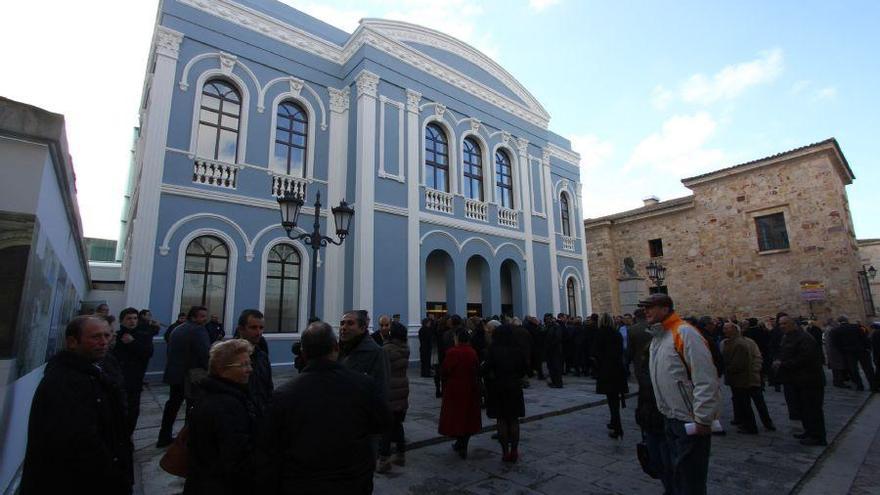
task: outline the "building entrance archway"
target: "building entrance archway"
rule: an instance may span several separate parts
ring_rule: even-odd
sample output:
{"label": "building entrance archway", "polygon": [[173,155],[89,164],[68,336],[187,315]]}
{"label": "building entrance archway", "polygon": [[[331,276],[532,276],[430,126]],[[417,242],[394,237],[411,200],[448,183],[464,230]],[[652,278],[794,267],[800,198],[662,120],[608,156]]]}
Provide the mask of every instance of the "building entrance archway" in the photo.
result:
{"label": "building entrance archway", "polygon": [[433,251],[427,256],[425,264],[425,305],[426,315],[438,318],[447,314],[451,305],[455,299],[454,264],[450,255],[444,251],[439,249]]}

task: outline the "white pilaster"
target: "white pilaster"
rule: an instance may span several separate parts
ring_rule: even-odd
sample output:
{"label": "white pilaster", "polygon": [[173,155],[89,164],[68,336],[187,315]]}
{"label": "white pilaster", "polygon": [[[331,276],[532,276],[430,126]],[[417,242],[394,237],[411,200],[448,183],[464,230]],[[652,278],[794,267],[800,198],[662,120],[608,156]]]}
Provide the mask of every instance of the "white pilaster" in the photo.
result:
{"label": "white pilaster", "polygon": [[407,112],[406,137],[407,144],[406,153],[407,175],[409,179],[407,183],[407,203],[409,214],[407,224],[407,284],[408,298],[407,302],[408,326],[415,327],[419,326],[423,308],[421,302],[421,272],[419,236],[419,222],[420,194],[419,185],[421,181],[419,175],[420,164],[419,156],[420,144],[419,113],[419,104],[422,94],[416,91],[406,90],[407,99],[406,108]]}
{"label": "white pilaster", "polygon": [[552,180],[550,173],[550,156],[549,152],[545,150],[542,157],[542,172],[544,179],[544,190],[545,212],[547,212],[548,234],[550,242],[550,258],[551,280],[552,289],[551,291],[553,311],[554,315],[560,313],[559,286],[559,274],[557,264],[557,254],[556,235],[555,216],[553,205],[555,199],[553,195]]}
{"label": "white pilaster", "polygon": [[579,206],[577,215],[578,221],[577,227],[580,229],[581,239],[581,246],[583,270],[583,293],[585,298],[584,313],[583,315],[585,318],[592,313],[590,278],[588,263],[588,258],[586,248],[586,233],[584,225],[583,210],[582,183],[578,181],[577,188],[578,204]]}
{"label": "white pilaster", "polygon": [[529,177],[528,140],[519,137],[517,141],[520,191],[521,195],[520,206],[524,228],[525,238],[526,272],[525,283],[527,291],[525,314],[537,316],[536,309],[535,275],[533,249],[531,191],[532,186]]}
{"label": "white pilaster", "polygon": [[[349,99],[350,91],[347,87],[343,89],[328,88],[330,96],[330,110],[327,191],[325,202],[329,207],[336,206],[341,199],[350,201],[354,198],[346,197],[348,128],[349,122]],[[346,272],[344,246],[328,246],[325,251],[324,276],[324,310],[321,316],[324,321],[337,321],[343,310],[343,292],[341,288],[345,287],[344,276]]]}
{"label": "white pilaster", "polygon": [[379,76],[367,70],[363,70],[356,76],[357,96],[356,155],[356,169],[355,192],[356,210],[355,217],[356,229],[354,233],[355,251],[353,278],[353,309],[365,309],[372,314],[373,304],[374,244],[374,205],[376,165],[375,161],[377,102]]}
{"label": "white pilaster", "polygon": [[132,237],[129,256],[130,261],[126,284],[126,306],[146,309],[150,304],[150,294],[156,248],[158,216],[168,128],[179,48],[184,34],[161,26],[157,26],[154,38],[155,61],[149,92],[146,126],[142,131],[144,141],[142,154],[138,159],[141,172],[137,188],[137,203],[132,222]]}

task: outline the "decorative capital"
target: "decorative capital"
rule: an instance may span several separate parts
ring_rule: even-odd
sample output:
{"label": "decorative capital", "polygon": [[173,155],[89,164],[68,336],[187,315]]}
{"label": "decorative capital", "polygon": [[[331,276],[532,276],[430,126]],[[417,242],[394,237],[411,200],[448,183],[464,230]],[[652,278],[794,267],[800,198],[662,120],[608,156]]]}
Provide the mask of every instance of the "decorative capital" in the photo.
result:
{"label": "decorative capital", "polygon": [[349,110],[349,105],[350,89],[347,87],[343,89],[331,88],[328,88],[330,96],[330,106],[331,112],[338,113],[342,113]]}
{"label": "decorative capital", "polygon": [[294,77],[290,77],[289,82],[290,89],[290,93],[295,96],[299,96],[305,82],[301,80]]}
{"label": "decorative capital", "polygon": [[550,157],[551,155],[549,150],[545,149],[543,152],[542,157],[542,161],[543,165],[549,167],[550,163]]}
{"label": "decorative capital", "polygon": [[434,107],[435,112],[435,116],[439,119],[442,119],[444,114],[446,110],[446,106],[445,105],[440,103],[436,103]]}
{"label": "decorative capital", "polygon": [[480,120],[475,118],[471,118],[470,121],[470,127],[472,132],[477,133],[479,130],[481,124]]}
{"label": "decorative capital", "polygon": [[362,70],[356,78],[356,82],[358,94],[358,97],[365,96],[376,97],[378,93],[377,89],[380,78],[379,76],[367,70]]}
{"label": "decorative capital", "polygon": [[156,53],[173,59],[177,59],[179,55],[179,47],[184,37],[183,33],[173,30],[163,26],[158,26],[155,35],[155,49]]}
{"label": "decorative capital", "polygon": [[409,112],[418,113],[419,111],[419,105],[422,95],[420,92],[408,89],[406,90],[407,104],[407,109]]}
{"label": "decorative capital", "polygon": [[526,155],[528,150],[529,141],[527,139],[521,138],[517,138],[517,148],[520,155]]}
{"label": "decorative capital", "polygon": [[506,131],[502,131],[501,134],[501,140],[504,145],[509,145],[512,137],[510,133]]}
{"label": "decorative capital", "polygon": [[219,60],[220,62],[220,68],[223,74],[228,76],[231,75],[237,61],[237,56],[224,52],[220,52]]}

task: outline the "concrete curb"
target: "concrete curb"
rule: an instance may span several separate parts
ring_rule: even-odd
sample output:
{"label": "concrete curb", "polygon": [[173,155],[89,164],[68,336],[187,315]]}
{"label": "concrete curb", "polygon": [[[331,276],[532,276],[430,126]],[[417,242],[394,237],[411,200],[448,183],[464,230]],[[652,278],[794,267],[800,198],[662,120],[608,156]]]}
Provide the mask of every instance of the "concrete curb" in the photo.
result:
{"label": "concrete curb", "polygon": [[801,492],[801,491],[817,471],[821,465],[829,456],[838,445],[839,441],[850,428],[853,423],[862,412],[873,397],[874,393],[869,393],[857,410],[852,414],[839,431],[823,450],[800,479],[792,488],[789,492],[789,495],[795,495]]}
{"label": "concrete curb", "polygon": [[[595,401],[586,403],[561,409],[554,411],[550,411],[535,415],[526,417],[521,419],[519,423],[523,424],[572,413],[607,404],[607,399],[602,399]],[[447,442],[452,440],[452,437],[440,436],[430,438],[409,443],[406,446],[407,451],[414,450]],[[495,425],[483,427],[477,435],[495,431]],[[638,392],[633,392],[624,396],[628,399],[638,396]]]}

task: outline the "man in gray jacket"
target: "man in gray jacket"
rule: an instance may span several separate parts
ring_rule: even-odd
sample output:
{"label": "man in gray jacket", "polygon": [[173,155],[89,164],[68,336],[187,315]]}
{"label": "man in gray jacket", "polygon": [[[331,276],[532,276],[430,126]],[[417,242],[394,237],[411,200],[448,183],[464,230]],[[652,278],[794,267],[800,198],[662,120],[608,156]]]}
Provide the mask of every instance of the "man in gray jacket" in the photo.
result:
{"label": "man in gray jacket", "polygon": [[649,368],[658,409],[666,418],[665,430],[671,461],[669,468],[675,494],[706,494],[712,425],[719,415],[720,398],[718,377],[708,345],[699,332],[680,318],[674,311],[673,301],[666,294],[656,293],[638,304],[644,308],[653,336],[650,348]]}

